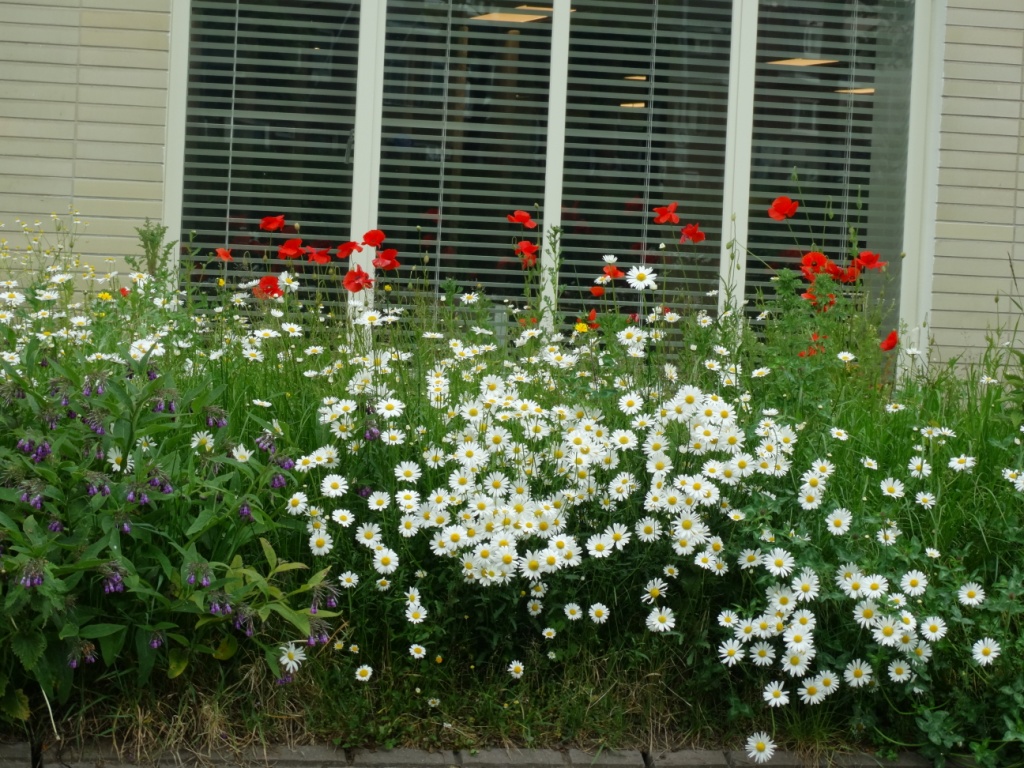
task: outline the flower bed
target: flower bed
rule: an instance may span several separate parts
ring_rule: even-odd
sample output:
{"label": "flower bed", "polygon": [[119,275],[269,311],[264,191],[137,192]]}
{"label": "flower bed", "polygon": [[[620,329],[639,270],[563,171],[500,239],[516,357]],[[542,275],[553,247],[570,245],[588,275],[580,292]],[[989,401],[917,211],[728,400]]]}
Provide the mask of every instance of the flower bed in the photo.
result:
{"label": "flower bed", "polygon": [[[768,761],[779,742],[892,742],[917,738],[938,756],[972,747],[984,759],[1004,759],[1024,739],[1019,510],[1024,483],[1019,407],[994,366],[967,380],[914,370],[916,356],[843,291],[885,264],[865,250],[843,267],[812,248],[797,273],[784,273],[753,327],[740,306],[717,315],[675,307],[647,265],[596,264],[593,311],[573,322],[548,324],[539,289],[511,317],[512,332],[496,335],[478,292],[458,288],[424,323],[395,298],[344,322],[319,299],[338,286],[358,294],[374,283],[360,268],[336,272],[329,252],[285,239],[283,218],[262,221],[289,259],[308,255],[313,280],[278,260],[262,279],[199,296],[169,291],[167,273],[88,274],[84,293],[75,294],[73,229],[2,254],[12,271],[0,294],[2,512],[0,530],[5,615],[0,656],[0,711],[12,722],[69,710],[105,668],[120,671],[114,689],[135,690],[157,679],[183,680],[217,663],[226,677],[240,676],[257,652],[281,685],[320,677],[316,695],[356,714],[322,733],[348,743],[406,737],[360,729],[380,705],[413,714],[435,743],[474,741],[463,698],[474,695],[493,736],[500,718],[482,699],[527,710],[549,685],[589,667],[634,676],[665,674],[660,701],[705,710],[704,737],[730,739],[745,731],[751,758]],[[544,283],[538,245],[516,236],[512,244],[534,289]],[[339,252],[376,247],[379,271],[402,267],[376,230]],[[798,205],[780,197],[770,215],[786,222]],[[675,204],[655,210],[657,224],[678,225]],[[683,227],[682,244],[704,238],[694,224]],[[902,354],[908,362],[896,387],[893,361]],[[508,222],[528,229],[533,219],[520,210]],[[617,312],[615,293],[639,313]],[[574,726],[586,731],[589,706]]]}

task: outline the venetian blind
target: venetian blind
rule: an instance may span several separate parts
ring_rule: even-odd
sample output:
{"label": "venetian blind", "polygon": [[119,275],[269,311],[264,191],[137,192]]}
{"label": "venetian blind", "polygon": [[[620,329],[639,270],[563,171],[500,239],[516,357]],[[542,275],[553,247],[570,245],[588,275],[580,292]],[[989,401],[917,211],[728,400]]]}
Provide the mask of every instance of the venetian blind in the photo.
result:
{"label": "venetian blind", "polygon": [[[658,274],[658,290],[650,297],[678,312],[717,303],[705,293],[718,287],[732,5],[731,0],[705,0],[699,3],[640,0],[592,0],[576,3],[571,17],[565,183],[563,205],[563,309],[579,315],[590,308],[606,309],[608,296],[595,300],[589,290],[603,266],[601,255],[615,253],[623,270],[642,262]],[[652,209],[677,200],[680,225],[653,225]],[[681,226],[697,222],[708,238],[701,244],[679,244]],[[632,311],[630,297],[637,296],[620,279],[616,291],[621,310]]]}
{"label": "venetian blind", "polygon": [[410,273],[419,287],[432,294],[441,291],[446,280],[452,280],[461,291],[481,291],[492,300],[522,296],[522,271],[512,245],[522,237],[521,229],[508,223],[505,216],[518,208],[533,212],[543,196],[552,17],[548,10],[516,10],[517,2],[492,4],[391,0],[387,9],[379,227],[388,234],[388,244],[400,251],[402,282]]}
{"label": "venetian blind", "polygon": [[[802,254],[815,248],[839,263],[848,263],[851,249],[879,251],[890,265],[889,297],[897,296],[905,185],[913,10],[913,0],[789,0],[761,3],[759,15],[750,214],[750,233],[747,292],[771,291],[770,276],[779,268],[796,265]],[[792,222],[793,235],[785,223],[773,222],[766,213],[771,201],[782,194],[801,201],[801,210]]]}
{"label": "venetian blind", "polygon": [[[192,0],[192,10],[185,159],[182,243],[188,243],[192,231],[197,255],[182,255],[182,280],[191,285],[211,282],[228,269],[232,283],[287,269],[309,279],[325,279],[336,290],[338,267],[333,274],[305,258],[283,261],[276,258],[278,246],[287,238],[300,237],[305,244],[318,248],[332,247],[349,239],[358,21],[358,3],[327,0],[294,0],[286,4],[271,0]],[[289,226],[284,232],[269,234],[258,230],[261,217],[284,214]],[[226,265],[210,256],[217,247],[231,248],[234,261]]]}

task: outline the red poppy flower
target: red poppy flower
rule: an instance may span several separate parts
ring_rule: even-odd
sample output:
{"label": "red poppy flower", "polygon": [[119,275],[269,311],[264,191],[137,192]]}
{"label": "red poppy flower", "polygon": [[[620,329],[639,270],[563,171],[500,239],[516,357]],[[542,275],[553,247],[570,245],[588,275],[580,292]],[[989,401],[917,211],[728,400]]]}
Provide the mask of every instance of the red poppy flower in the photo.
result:
{"label": "red poppy flower", "polygon": [[304,252],[301,239],[297,238],[288,240],[279,247],[278,257],[284,259],[292,259],[301,257]]}
{"label": "red poppy flower", "polygon": [[855,265],[850,265],[852,266],[840,270],[840,274],[836,279],[840,282],[846,284],[856,283],[860,276],[860,269]]}
{"label": "red poppy flower", "polygon": [[610,278],[615,279],[621,278],[625,276],[625,273],[620,270],[613,264],[608,264],[603,269],[604,274]]}
{"label": "red poppy flower", "polygon": [[511,223],[517,223],[522,225],[528,229],[532,229],[536,228],[537,224],[528,212],[521,210],[517,210],[512,213],[514,214],[507,215],[507,220]]}
{"label": "red poppy flower", "polygon": [[674,201],[668,205],[654,208],[655,215],[653,220],[655,224],[679,224],[679,218],[676,212],[678,202]]}
{"label": "red poppy flower", "polygon": [[338,245],[336,257],[340,259],[348,258],[353,252],[362,252],[363,249],[361,245],[353,241]]}
{"label": "red poppy flower", "polygon": [[681,244],[689,241],[695,244],[699,243],[705,240],[706,237],[704,233],[699,230],[699,223],[692,223],[687,225],[682,229],[680,241]]}
{"label": "red poppy flower", "polygon": [[368,275],[358,264],[354,269],[349,271],[345,276],[343,280],[343,284],[346,289],[353,293],[357,293],[366,288],[372,287],[374,281]]}
{"label": "red poppy flower", "polygon": [[796,213],[800,204],[786,196],[782,196],[775,199],[769,208],[768,213],[771,218],[777,221],[781,221],[793,217]]}
{"label": "red poppy flower", "polygon": [[879,345],[881,350],[886,351],[890,351],[896,347],[899,341],[897,331],[893,330],[888,335]]}
{"label": "red poppy flower", "polygon": [[260,299],[273,298],[277,298],[283,295],[279,285],[278,278],[272,275],[268,275],[260,279],[259,283],[253,288],[253,295]]}
{"label": "red poppy flower", "polygon": [[887,266],[887,262],[879,261],[879,254],[864,250],[853,260],[852,264],[857,267],[862,269],[879,270]]}
{"label": "red poppy flower", "polygon": [[277,216],[270,216],[262,218],[260,224],[260,229],[265,231],[272,232],[279,231],[283,229],[285,225],[285,215],[279,215]]}
{"label": "red poppy flower", "polygon": [[379,254],[372,262],[374,267],[384,270],[391,270],[399,268],[402,265],[396,260],[397,253],[397,249],[386,249]]}
{"label": "red poppy flower", "polygon": [[594,285],[590,287],[590,291],[593,296],[597,298],[604,296],[605,292],[605,287],[598,285]]}
{"label": "red poppy flower", "polygon": [[801,262],[801,266],[809,269],[816,274],[824,270],[831,261],[821,252],[809,252],[802,257]]}
{"label": "red poppy flower", "polygon": [[522,240],[515,246],[515,253],[522,259],[522,268],[525,269],[535,266],[537,261],[537,255],[538,247],[530,241],[526,240]]}
{"label": "red poppy flower", "polygon": [[224,261],[234,261],[230,249],[221,248],[217,248],[215,252],[218,258]]}
{"label": "red poppy flower", "polygon": [[596,321],[597,313],[596,309],[591,309],[589,313],[586,321],[591,329],[595,329],[600,327]]}
{"label": "red poppy flower", "polygon": [[330,263],[330,257],[329,248],[327,249],[318,250],[312,247],[307,247],[303,249],[308,256],[310,261],[321,265]]}
{"label": "red poppy flower", "polygon": [[363,244],[374,248],[379,247],[384,241],[386,236],[384,232],[378,229],[374,229],[365,233],[363,239]]}
{"label": "red poppy flower", "polygon": [[127,288],[123,287],[119,289],[119,291],[122,297],[126,297],[130,295],[130,290]]}

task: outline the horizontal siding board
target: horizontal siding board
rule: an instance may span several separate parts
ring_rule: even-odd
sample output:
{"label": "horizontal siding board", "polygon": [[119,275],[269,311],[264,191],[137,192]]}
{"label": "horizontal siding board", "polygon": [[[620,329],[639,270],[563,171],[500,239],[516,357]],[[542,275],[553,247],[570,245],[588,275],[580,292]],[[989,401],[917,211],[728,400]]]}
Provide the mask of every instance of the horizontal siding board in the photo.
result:
{"label": "horizontal siding board", "polygon": [[63,7],[59,5],[49,5],[38,3],[31,4],[4,2],[0,4],[0,25],[17,24],[33,25],[43,28],[54,26],[60,26],[78,28],[80,19],[80,10],[76,7]]}
{"label": "horizontal siding board", "polygon": [[1019,140],[1015,135],[999,136],[987,136],[983,137],[970,133],[958,133],[942,132],[939,139],[940,150],[962,150],[982,152],[1007,153],[1016,154],[1018,150]]}
{"label": "horizontal siding board", "polygon": [[957,150],[946,150],[940,153],[940,182],[950,173],[954,173],[961,169],[973,171],[1004,171],[1015,166],[1018,162],[1019,156],[1014,153],[1004,153]]}
{"label": "horizontal siding board", "polygon": [[167,32],[155,31],[147,31],[132,29],[119,29],[113,30],[87,27],[80,30],[81,46],[148,51],[168,51],[169,38]]}
{"label": "horizontal siding board", "polygon": [[1007,155],[1001,167],[1006,170],[968,168],[946,167],[941,170],[939,175],[940,201],[943,189],[978,188],[1005,190],[1017,190],[1020,173],[1012,168],[1017,159]]}
{"label": "horizontal siding board", "polygon": [[1024,13],[1007,10],[989,10],[987,4],[982,7],[973,6],[968,8],[950,6],[947,10],[947,24],[954,26],[981,27],[999,29],[1024,29]]}
{"label": "horizontal siding board", "polygon": [[165,63],[164,69],[145,69],[141,70],[116,66],[109,64],[101,66],[95,66],[83,67],[79,73],[80,82],[89,85],[98,85],[119,86],[129,88],[145,88],[166,89],[168,82],[168,74]]}
{"label": "horizontal siding board", "polygon": [[86,9],[121,11],[148,12],[170,13],[171,0],[81,0],[81,8]]}
{"label": "horizontal siding board", "polygon": [[162,163],[164,149],[162,144],[145,144],[129,142],[85,141],[78,144],[76,154],[79,159],[104,160],[120,160],[144,163]]}
{"label": "horizontal siding board", "polygon": [[163,146],[165,130],[164,126],[128,125],[105,123],[78,123],[77,128],[77,138],[81,141],[88,141],[92,140],[104,142],[121,141],[132,143],[144,143],[157,144]]}
{"label": "horizontal siding board", "polygon": [[127,162],[88,160],[75,160],[73,171],[75,178],[147,181],[159,182],[163,180],[163,170],[161,164],[150,162]]}
{"label": "horizontal siding board", "polygon": [[1015,47],[1024,46],[1024,29],[998,29],[949,25],[946,31],[946,42],[953,44],[973,44],[986,46]]}
{"label": "horizontal siding board", "polygon": [[87,208],[88,217],[91,217],[90,229],[107,219],[122,219],[133,222],[133,226],[138,226],[146,217],[157,219],[162,215],[160,202],[148,200],[136,200],[120,198],[91,198],[81,204]]}
{"label": "horizontal siding board", "polygon": [[938,239],[957,239],[980,240],[1004,243],[1013,241],[1013,226],[985,224],[945,220],[942,216],[938,216],[936,235]]}
{"label": "horizontal siding board", "polygon": [[116,11],[106,10],[82,10],[81,15],[81,27],[86,28],[92,27],[110,30],[120,29],[139,30],[168,31],[170,27],[170,21],[169,14],[165,12],[140,12],[120,10]]}
{"label": "horizontal siding board", "polygon": [[132,106],[80,104],[78,108],[78,119],[84,123],[109,123],[130,126],[134,125],[145,126],[165,126],[166,111],[162,108]]}
{"label": "horizontal siding board", "polygon": [[[975,117],[985,117],[1006,118],[1016,120],[1020,118],[1020,100],[995,100],[987,98],[978,98],[946,97],[943,102],[943,108],[946,114]],[[1015,87],[1010,87],[1007,91],[1020,90]]]}
{"label": "horizontal siding board", "polygon": [[[41,195],[70,196],[72,189],[72,179],[66,176],[52,177],[24,176],[0,174],[0,194],[13,193],[25,195]],[[38,212],[30,211],[23,211],[22,216],[39,215]]]}
{"label": "horizontal siding board", "polygon": [[1024,49],[1017,47],[980,44],[970,44],[948,43],[945,48],[945,54],[947,61],[954,61],[984,63],[1021,65]]}
{"label": "horizontal siding board", "polygon": [[118,180],[75,178],[73,193],[77,199],[87,197],[101,197],[105,198],[116,197],[141,200],[160,200],[162,196],[162,184],[157,182],[147,182],[132,180]]}
{"label": "horizontal siding board", "polygon": [[13,100],[38,101],[48,101],[64,103],[74,103],[76,96],[76,88],[75,84],[53,83],[29,83],[17,81],[0,80],[0,100],[6,104]]}
{"label": "horizontal siding board", "polygon": [[1013,225],[1015,221],[1015,209],[1011,207],[995,207],[984,205],[944,204],[940,203],[937,208],[937,217],[939,221],[986,225],[990,224],[1001,225]]}
{"label": "horizontal siding board", "polygon": [[1009,188],[974,186],[969,187],[944,185],[941,178],[938,193],[938,201],[940,205],[947,204],[970,206],[983,206],[1011,210],[1015,208],[1017,193],[1015,181],[1016,173],[1004,174],[1009,177]]}
{"label": "horizontal siding board", "polygon": [[21,157],[9,155],[0,157],[0,175],[52,177],[71,177],[73,173],[73,161],[68,159],[45,157]]}
{"label": "horizontal siding board", "polygon": [[76,106],[73,101],[69,102],[41,100],[12,100],[4,101],[3,108],[3,114],[22,119],[37,120],[71,121],[75,119]]}
{"label": "horizontal siding board", "polygon": [[168,66],[168,55],[166,51],[126,50],[106,47],[80,49],[80,61],[83,67],[117,67],[129,70],[141,69],[162,70],[165,78]]}
{"label": "horizontal siding board", "polygon": [[75,124],[70,121],[25,119],[0,115],[0,137],[33,137],[57,139],[69,139],[74,137],[75,129]]}
{"label": "horizontal siding board", "polygon": [[20,43],[32,45],[38,45],[42,44],[49,48],[55,48],[61,46],[76,46],[79,39],[79,28],[75,26],[40,25],[36,23],[32,24],[24,23],[5,23],[0,25],[0,43],[4,43],[2,58],[15,58],[11,53],[8,46],[12,43]]}
{"label": "horizontal siding board", "polygon": [[[10,42],[0,45],[0,61],[31,66],[49,65],[58,66],[63,65],[74,70],[78,62],[78,48],[72,45],[52,45],[40,43],[16,42]],[[7,68],[10,64],[4,63],[3,68],[4,79],[8,78]],[[45,81],[45,77],[35,77],[39,79]]]}
{"label": "horizontal siding board", "polygon": [[166,90],[159,88],[127,88],[103,85],[80,85],[78,89],[78,99],[80,104],[116,105],[163,108],[166,104],[167,98]]}
{"label": "horizontal siding board", "polygon": [[3,79],[7,81],[48,84],[52,83],[75,84],[77,80],[78,74],[76,67],[69,65],[38,63],[23,63],[19,61],[3,62],[2,67]]}
{"label": "horizontal siding board", "polygon": [[37,137],[28,137],[18,138],[6,137],[3,141],[3,150],[6,156],[24,158],[74,158],[74,144],[73,140],[57,139],[41,139]]}

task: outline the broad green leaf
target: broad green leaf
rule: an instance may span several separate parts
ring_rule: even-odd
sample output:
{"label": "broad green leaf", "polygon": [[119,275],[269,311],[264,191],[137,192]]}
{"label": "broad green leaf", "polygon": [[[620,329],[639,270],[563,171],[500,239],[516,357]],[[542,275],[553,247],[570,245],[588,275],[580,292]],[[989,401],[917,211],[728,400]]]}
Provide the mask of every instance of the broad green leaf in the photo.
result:
{"label": "broad green leaf", "polygon": [[124,625],[104,623],[99,623],[80,628],[79,636],[84,639],[96,639],[106,637],[124,629]]}
{"label": "broad green leaf", "polygon": [[202,510],[196,519],[186,531],[185,535],[189,537],[193,536],[198,533],[205,531],[216,516],[216,512],[212,507],[206,506]]}
{"label": "broad green leaf", "polygon": [[27,721],[30,716],[29,704],[27,695],[20,689],[8,689],[0,699],[0,710],[9,717],[13,719]]}
{"label": "broad green leaf", "polygon": [[285,605],[277,603],[269,604],[269,608],[290,623],[303,635],[307,635],[311,632],[308,617],[293,610]]}
{"label": "broad green leaf", "polygon": [[278,560],[276,554],[270,543],[264,538],[260,538],[260,543],[268,563],[272,571],[277,568]]}
{"label": "broad green leaf", "polygon": [[229,635],[224,637],[212,654],[214,658],[224,661],[230,659],[236,652],[238,648],[238,643],[236,637]]}
{"label": "broad green leaf", "polygon": [[169,679],[175,679],[184,672],[188,665],[188,656],[187,652],[181,649],[173,649],[168,653],[169,664],[167,674]]}
{"label": "broad green leaf", "polygon": [[[108,666],[112,666],[116,661],[120,653],[127,636],[127,631],[120,631],[112,634],[108,634],[99,638],[99,643],[104,662]],[[122,630],[127,628],[121,627]]]}
{"label": "broad green leaf", "polygon": [[42,656],[46,648],[46,639],[42,632],[31,629],[19,631],[11,637],[11,648],[26,670],[31,670]]}

